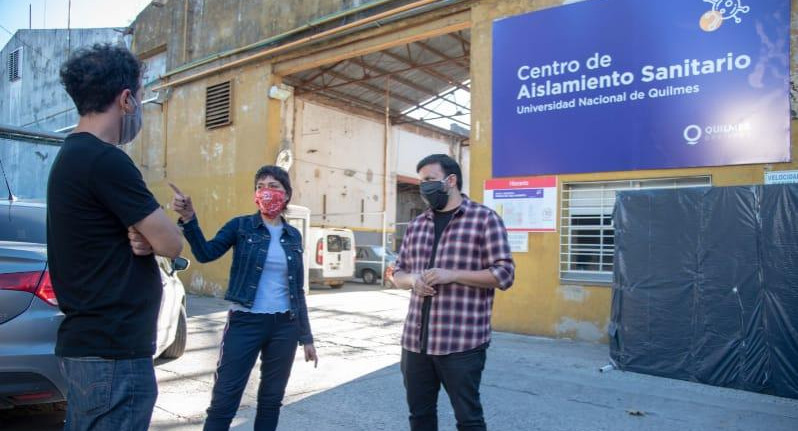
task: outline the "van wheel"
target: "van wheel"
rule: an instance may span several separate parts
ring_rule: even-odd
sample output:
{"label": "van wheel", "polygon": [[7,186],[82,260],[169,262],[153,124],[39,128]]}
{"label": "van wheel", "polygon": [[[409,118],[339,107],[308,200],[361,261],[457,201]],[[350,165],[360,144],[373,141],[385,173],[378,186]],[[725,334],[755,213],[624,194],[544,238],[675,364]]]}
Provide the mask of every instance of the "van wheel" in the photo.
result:
{"label": "van wheel", "polygon": [[367,269],[363,271],[362,276],[363,282],[367,284],[375,284],[377,279],[375,272],[371,270]]}
{"label": "van wheel", "polygon": [[186,314],[185,309],[181,308],[180,315],[179,315],[177,328],[174,341],[168,348],[163,351],[160,357],[166,359],[176,359],[180,357],[184,354],[186,345],[187,335],[187,331]]}
{"label": "van wheel", "polygon": [[333,289],[339,289],[343,287],[344,283],[336,283],[334,284],[330,284],[330,287]]}

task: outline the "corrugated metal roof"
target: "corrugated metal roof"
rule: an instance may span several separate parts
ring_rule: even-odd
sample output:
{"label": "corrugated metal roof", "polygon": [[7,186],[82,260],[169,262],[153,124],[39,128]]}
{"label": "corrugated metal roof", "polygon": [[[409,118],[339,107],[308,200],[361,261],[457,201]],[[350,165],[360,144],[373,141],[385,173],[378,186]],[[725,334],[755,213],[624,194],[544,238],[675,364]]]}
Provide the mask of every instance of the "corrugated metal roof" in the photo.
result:
{"label": "corrugated metal roof", "polygon": [[470,127],[470,97],[464,97],[463,92],[470,92],[470,31],[465,30],[353,58],[332,64],[286,76],[285,82],[295,87],[295,95],[316,94],[383,114],[387,99],[391,120],[395,124],[418,122],[419,118],[432,119],[443,119],[456,125],[453,129],[460,134],[466,133]]}

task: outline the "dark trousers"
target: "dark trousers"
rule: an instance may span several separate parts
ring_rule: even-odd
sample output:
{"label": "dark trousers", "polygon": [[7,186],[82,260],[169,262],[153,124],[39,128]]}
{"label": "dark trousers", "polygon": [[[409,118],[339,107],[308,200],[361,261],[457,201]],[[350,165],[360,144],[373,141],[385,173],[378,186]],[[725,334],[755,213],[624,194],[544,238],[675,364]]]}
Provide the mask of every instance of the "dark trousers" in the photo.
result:
{"label": "dark trousers", "polygon": [[402,350],[401,366],[410,414],[409,418],[411,431],[438,431],[437,408],[437,400],[441,383],[449,396],[456,418],[458,431],[486,430],[479,390],[482,372],[485,364],[487,344],[472,350],[445,355],[430,355]]}
{"label": "dark trousers", "polygon": [[228,321],[223,338],[210,407],[207,410],[207,417],[204,427],[204,431],[228,430],[238,408],[251,371],[260,352],[261,358],[261,373],[257,401],[257,411],[254,430],[259,431],[276,429],[283,398],[298,344],[298,321],[289,319],[289,313],[261,314],[233,311],[228,314]]}

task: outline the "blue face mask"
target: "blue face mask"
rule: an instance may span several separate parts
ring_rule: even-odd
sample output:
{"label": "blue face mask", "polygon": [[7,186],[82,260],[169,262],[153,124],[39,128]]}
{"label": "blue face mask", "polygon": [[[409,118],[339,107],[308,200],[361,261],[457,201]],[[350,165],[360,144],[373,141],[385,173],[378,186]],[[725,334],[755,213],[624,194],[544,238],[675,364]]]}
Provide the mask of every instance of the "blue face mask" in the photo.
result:
{"label": "blue face mask", "polygon": [[422,198],[432,210],[439,211],[446,207],[449,199],[449,194],[446,185],[447,177],[442,180],[425,181],[420,183],[420,193]]}
{"label": "blue face mask", "polygon": [[121,117],[120,137],[118,145],[123,145],[129,143],[136,137],[140,130],[142,125],[142,112],[141,107],[134,97],[130,96],[130,99],[135,107],[133,113],[126,113]]}

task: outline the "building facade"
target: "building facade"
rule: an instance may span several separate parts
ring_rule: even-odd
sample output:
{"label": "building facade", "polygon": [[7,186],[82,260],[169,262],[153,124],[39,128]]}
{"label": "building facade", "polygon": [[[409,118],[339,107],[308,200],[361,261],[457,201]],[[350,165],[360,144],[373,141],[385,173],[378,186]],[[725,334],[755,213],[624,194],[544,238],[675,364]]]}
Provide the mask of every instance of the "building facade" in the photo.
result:
{"label": "building facade", "polygon": [[124,44],[123,37],[124,28],[97,28],[93,29],[50,29],[18,30],[0,52],[3,67],[0,82],[0,124],[16,127],[52,132],[69,128],[77,123],[78,115],[73,103],[62,87],[59,78],[59,70],[62,63],[66,61],[70,53],[81,47],[101,43]]}
{"label": "building facade", "polygon": [[[415,162],[423,155],[442,151],[453,155],[467,166],[467,190],[479,202],[485,182],[492,178],[493,28],[495,20],[578,2],[555,0],[393,1],[323,1],[293,4],[276,1],[188,1],[151,4],[135,21],[133,49],[154,66],[149,89],[158,91],[159,102],[145,107],[147,127],[130,149],[163,203],[171,195],[165,182],[173,181],[192,194],[205,228],[217,227],[233,215],[252,210],[252,175],[260,165],[276,161],[283,150],[290,150],[293,158],[291,173],[297,192],[296,204],[309,206],[317,216],[312,223],[350,227],[364,231],[380,229],[382,213],[388,215],[387,227],[398,233],[399,224],[421,209],[412,196]],[[557,231],[529,234],[525,252],[514,253],[517,269],[514,289],[497,295],[493,326],[499,330],[605,342],[610,316],[612,253],[611,205],[615,190],[659,186],[729,185],[762,184],[765,171],[797,169],[797,162],[784,163],[571,174],[556,174],[558,207],[602,225],[599,258],[581,256],[562,232],[573,227],[572,217],[558,210]],[[449,80],[449,88],[468,84],[470,103],[469,136],[464,139],[451,131],[424,127],[407,119],[402,109],[433,96],[422,94],[446,89],[432,83],[430,76]],[[194,291],[218,294],[225,288],[229,260],[198,269],[192,268],[189,284]],[[791,38],[797,34],[796,1],[792,1]],[[591,203],[590,210],[571,205],[577,198]],[[795,55],[790,53],[790,76],[796,73]],[[796,134],[791,131],[791,156],[795,154]]]}
{"label": "building facade", "polygon": [[[319,91],[320,86],[301,74],[317,75],[316,69],[330,67],[302,60],[309,54],[349,41],[363,39],[363,30],[389,39],[395,32],[386,30],[403,26],[398,16],[388,28],[375,28],[373,17],[395,15],[394,8],[413,4],[401,1],[353,2],[328,1],[288,8],[284,2],[188,1],[149,5],[134,22],[132,48],[147,65],[144,99],[156,99],[144,107],[145,129],[127,149],[163,203],[171,196],[166,182],[173,182],[192,195],[204,227],[209,230],[219,227],[232,216],[255,210],[252,203],[253,175],[261,165],[278,163],[288,167],[294,187],[293,203],[311,208],[313,226],[351,228],[356,234],[356,243],[397,245],[407,221],[423,208],[419,198],[415,165],[424,156],[434,153],[448,153],[462,162],[468,174],[468,131],[436,127],[402,115],[394,102],[407,109],[438,97],[439,89],[452,85],[444,79],[428,87],[381,68],[368,55],[380,55],[379,41],[369,42],[354,61],[369,63],[358,70],[395,80],[383,95],[382,81],[374,85],[367,77],[349,77],[353,91],[339,98],[342,90]],[[192,291],[220,295],[226,286],[228,262],[225,257],[219,262],[190,269],[188,286]],[[332,86],[340,85],[346,72],[328,71],[323,80]],[[416,10],[415,26],[429,19]],[[293,68],[291,73],[274,71],[280,66]],[[276,56],[263,56],[264,49],[277,51]],[[381,104],[389,100],[388,120]],[[358,91],[372,93],[355,100]],[[314,38],[330,33],[315,44]],[[365,20],[373,20],[360,26],[353,25]],[[347,26],[359,31],[346,32]],[[398,209],[397,202],[407,203]]]}

